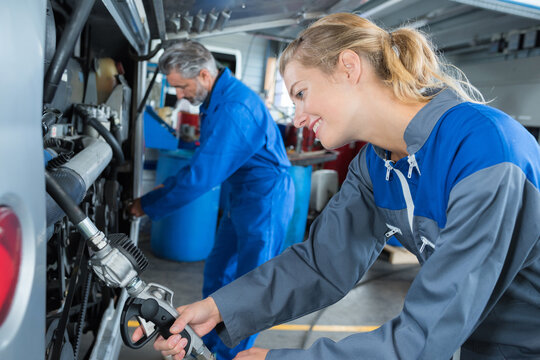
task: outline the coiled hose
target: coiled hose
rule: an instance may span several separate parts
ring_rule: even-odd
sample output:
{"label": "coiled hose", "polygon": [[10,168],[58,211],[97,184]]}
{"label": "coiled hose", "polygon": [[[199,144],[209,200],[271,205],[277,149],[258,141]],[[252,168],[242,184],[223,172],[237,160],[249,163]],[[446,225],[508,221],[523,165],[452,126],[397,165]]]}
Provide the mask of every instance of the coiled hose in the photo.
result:
{"label": "coiled hose", "polygon": [[115,160],[116,165],[122,165],[125,161],[124,155],[121,147],[119,143],[112,133],[103,126],[100,121],[93,117],[86,117],[85,119],[86,123],[97,131],[105,140],[111,147],[113,152],[113,156]]}

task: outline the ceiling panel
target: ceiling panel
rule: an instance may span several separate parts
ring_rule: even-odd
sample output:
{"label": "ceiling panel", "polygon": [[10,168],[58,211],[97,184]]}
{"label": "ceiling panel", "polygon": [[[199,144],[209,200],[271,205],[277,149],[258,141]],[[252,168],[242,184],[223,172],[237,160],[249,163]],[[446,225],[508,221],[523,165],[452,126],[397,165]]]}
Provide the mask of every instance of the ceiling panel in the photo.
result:
{"label": "ceiling panel", "polygon": [[[196,38],[240,31],[249,32],[283,41],[291,41],[311,22],[327,14],[340,11],[353,12],[371,19],[383,27],[391,29],[406,24],[428,32],[440,49],[462,46],[472,46],[477,43],[489,41],[495,35],[507,32],[524,30],[528,28],[540,27],[540,21],[503,12],[490,10],[480,6],[474,6],[474,1],[445,0],[267,0],[142,0],[146,8],[153,7],[157,2],[162,4],[168,38]],[[223,12],[228,16],[225,22],[213,28],[206,28],[200,24],[212,16],[214,20]],[[152,39],[159,38],[155,16],[149,16]],[[183,22],[184,17],[192,22]],[[199,27],[195,26],[199,16]]]}

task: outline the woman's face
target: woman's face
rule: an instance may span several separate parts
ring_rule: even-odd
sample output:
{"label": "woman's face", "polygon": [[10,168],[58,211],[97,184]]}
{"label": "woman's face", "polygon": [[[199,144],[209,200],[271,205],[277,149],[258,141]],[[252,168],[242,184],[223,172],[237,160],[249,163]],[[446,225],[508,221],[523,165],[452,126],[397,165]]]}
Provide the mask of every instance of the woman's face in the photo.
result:
{"label": "woman's face", "polygon": [[294,60],[286,66],[283,77],[289,94],[296,107],[294,121],[296,127],[306,126],[313,131],[324,147],[328,149],[333,149],[355,140],[353,135],[354,119],[354,110],[356,106],[351,93],[353,90],[348,82],[337,72],[332,75],[328,75],[315,68],[306,68]]}

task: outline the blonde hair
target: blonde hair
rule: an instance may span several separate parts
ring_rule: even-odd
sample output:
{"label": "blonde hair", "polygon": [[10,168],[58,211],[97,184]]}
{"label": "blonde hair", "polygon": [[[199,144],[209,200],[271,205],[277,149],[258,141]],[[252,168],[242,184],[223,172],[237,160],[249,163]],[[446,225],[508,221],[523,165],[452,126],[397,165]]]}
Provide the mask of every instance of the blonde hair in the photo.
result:
{"label": "blonde hair", "polygon": [[303,31],[296,39],[287,46],[280,58],[280,72],[282,76],[286,67],[293,59],[305,67],[317,68],[327,74],[332,74],[342,51],[349,49],[369,60],[381,80],[393,89],[395,96],[403,102],[427,101],[434,97],[441,89],[450,88],[466,101],[485,103],[482,95],[467,79],[461,70],[450,64],[445,63],[437,53],[426,35],[412,28],[402,27],[390,33],[360,16],[348,13],[336,13],[322,18]]}

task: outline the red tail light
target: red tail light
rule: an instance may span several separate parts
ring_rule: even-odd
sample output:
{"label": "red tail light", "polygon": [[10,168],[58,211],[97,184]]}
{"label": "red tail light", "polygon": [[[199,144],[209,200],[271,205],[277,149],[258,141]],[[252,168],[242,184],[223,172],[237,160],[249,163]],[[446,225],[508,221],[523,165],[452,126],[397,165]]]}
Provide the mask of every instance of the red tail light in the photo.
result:
{"label": "red tail light", "polygon": [[22,237],[21,226],[19,220],[14,212],[10,208],[6,207],[0,206],[0,325],[3,323],[9,311],[13,298],[18,279],[21,257]]}

